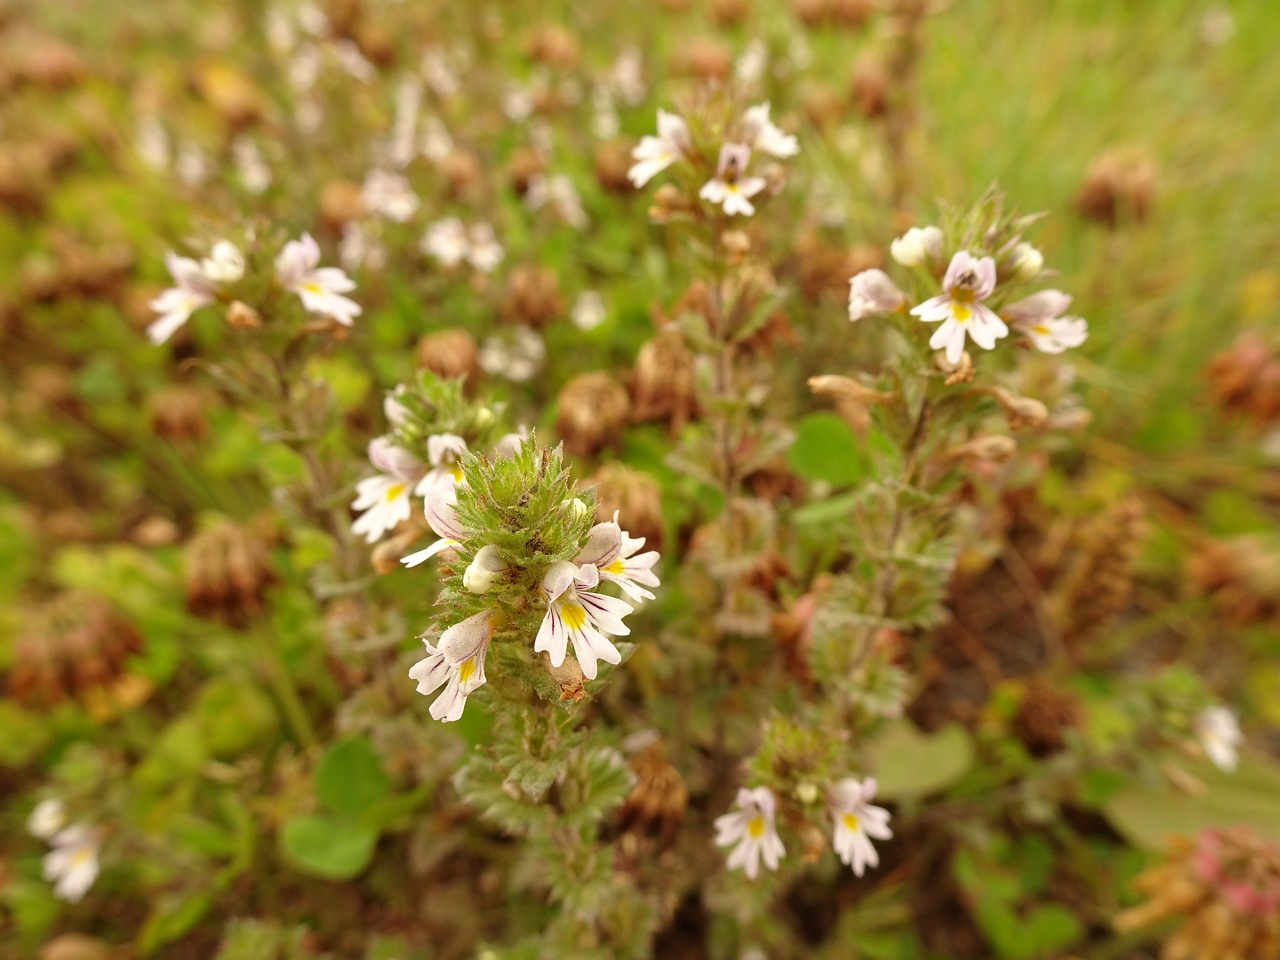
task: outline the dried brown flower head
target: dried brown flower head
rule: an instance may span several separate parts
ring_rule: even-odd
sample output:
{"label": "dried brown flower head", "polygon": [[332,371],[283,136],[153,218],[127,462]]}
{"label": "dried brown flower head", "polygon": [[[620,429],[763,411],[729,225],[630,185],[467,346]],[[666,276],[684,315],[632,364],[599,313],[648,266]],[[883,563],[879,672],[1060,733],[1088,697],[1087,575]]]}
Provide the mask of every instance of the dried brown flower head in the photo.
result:
{"label": "dried brown flower head", "polygon": [[635,422],[666,421],[676,433],[695,415],[697,405],[693,357],[679,332],[673,329],[661,332],[641,347],[638,353],[631,382],[633,407],[632,414]]}
{"label": "dried brown flower head", "polygon": [[655,836],[663,846],[668,847],[673,844],[688,805],[688,791],[678,770],[667,761],[661,741],[656,739],[632,756],[628,766],[636,777],[636,784],[618,812],[618,827],[623,832]]}
{"label": "dried brown flower head", "polygon": [[746,20],[751,10],[749,0],[712,0],[710,7],[712,16],[719,27],[726,28],[736,26]]}
{"label": "dried brown flower head", "polygon": [[1061,750],[1065,743],[1065,730],[1079,727],[1084,719],[1081,706],[1076,696],[1069,691],[1055,688],[1041,681],[1032,681],[1026,689],[1013,720],[1014,732],[1033,756],[1043,757]]}
{"label": "dried brown flower head", "polygon": [[417,362],[419,367],[430,371],[443,378],[452,379],[461,377],[470,378],[479,374],[478,351],[474,338],[466,331],[460,328],[452,328],[423,336],[417,344]]}
{"label": "dried brown flower head", "polygon": [[193,81],[198,92],[214,109],[229,127],[240,128],[258,121],[263,117],[263,97],[251,79],[231,64],[223,61],[215,61],[199,65],[195,71]]}
{"label": "dried brown flower head", "polygon": [[634,187],[627,175],[632,163],[631,153],[632,141],[619,139],[603,142],[597,149],[595,157],[595,176],[600,186],[608,192],[620,195],[626,195],[634,192]]}
{"label": "dried brown flower head", "polygon": [[1142,222],[1149,214],[1155,188],[1157,172],[1154,160],[1144,151],[1130,148],[1119,148],[1104,152],[1091,162],[1075,200],[1076,206],[1080,213],[1087,218],[1112,227],[1127,221]]}
{"label": "dried brown flower head", "polygon": [[268,533],[260,523],[243,526],[224,521],[193,536],[187,545],[185,553],[187,608],[192,614],[238,627],[244,627],[253,616],[261,611],[266,590],[277,578],[270,562]]}
{"label": "dried brown flower head", "polygon": [[882,59],[875,55],[863,54],[855,61],[850,78],[850,92],[854,103],[864,117],[871,119],[883,116],[887,110],[890,81],[887,69]]}
{"label": "dried brown flower head", "polygon": [[580,43],[573,33],[560,24],[541,24],[532,31],[526,44],[526,50],[529,57],[534,60],[554,67],[567,68],[572,67],[578,60],[580,53]]}
{"label": "dried brown flower head", "polygon": [[531,265],[521,265],[513,269],[509,277],[506,296],[502,306],[503,317],[509,322],[521,323],[539,328],[564,314],[565,302],[559,291],[557,275],[552,270]]}
{"label": "dried brown flower head", "polygon": [[1247,828],[1238,827],[1227,830],[1205,830],[1194,839],[1175,838],[1164,861],[1135,878],[1133,887],[1150,898],[1143,904],[1120,913],[1113,923],[1123,933],[1179,917],[1182,924],[1161,946],[1160,960],[1263,960],[1280,957],[1280,845],[1262,839]]}
{"label": "dried brown flower head", "polygon": [[732,75],[733,59],[726,46],[715,40],[707,38],[697,38],[687,42],[673,54],[671,64],[671,73],[681,76],[690,76],[705,80],[726,80]]}
{"label": "dried brown flower head", "polygon": [[1207,541],[1200,545],[1188,560],[1187,567],[1189,578],[1199,592],[1212,598],[1215,607],[1232,622],[1242,625],[1280,620],[1280,545],[1274,539],[1260,535],[1242,535],[1223,541]]}
{"label": "dried brown flower head", "polygon": [[564,441],[566,451],[577,457],[592,457],[608,445],[618,443],[629,419],[630,402],[626,389],[608,373],[595,372],[577,375],[564,387],[559,396],[556,429]]}
{"label": "dried brown flower head", "polygon": [[152,430],[159,437],[174,442],[190,442],[204,439],[209,434],[209,424],[204,412],[209,399],[205,392],[197,387],[186,385],[173,385],[159,390],[150,398],[149,405]]}
{"label": "dried brown flower head", "polygon": [[123,676],[125,660],[142,649],[143,638],[137,629],[100,596],[82,591],[69,591],[55,598],[29,616],[14,645],[14,665],[7,678],[7,693],[24,704],[41,707],[52,706],[72,697],[86,698],[96,691],[114,687]]}
{"label": "dried brown flower head", "polygon": [[81,56],[73,47],[61,40],[50,37],[43,37],[23,46],[17,64],[17,70],[20,77],[30,83],[53,89],[60,89],[75,85],[83,79],[87,72]]}
{"label": "dried brown flower head", "polygon": [[1245,415],[1264,427],[1280,415],[1280,351],[1260,333],[1250,330],[1238,336],[1231,346],[1211,360],[1206,368],[1211,392],[1216,402],[1226,411]]}
{"label": "dried brown flower head", "polygon": [[364,213],[361,184],[345,180],[335,180],[326,183],[321,192],[320,203],[321,216],[326,228],[338,235],[347,223],[360,219]]}
{"label": "dried brown flower head", "polygon": [[546,171],[546,161],[541,151],[530,147],[522,147],[514,151],[507,165],[509,177],[513,188],[518,195],[523,196],[527,193],[532,179]]}
{"label": "dried brown flower head", "polygon": [[649,475],[630,468],[619,462],[611,462],[600,467],[593,480],[596,488],[597,519],[602,522],[612,519],[615,511],[619,513],[619,524],[634,537],[644,537],[647,549],[662,551],[665,542],[664,525],[659,483]]}
{"label": "dried brown flower head", "polygon": [[1074,537],[1074,555],[1060,580],[1055,584],[1050,604],[1068,646],[1084,643],[1129,605],[1134,587],[1133,563],[1146,535],[1145,509],[1137,496],[1128,496],[1079,526]]}

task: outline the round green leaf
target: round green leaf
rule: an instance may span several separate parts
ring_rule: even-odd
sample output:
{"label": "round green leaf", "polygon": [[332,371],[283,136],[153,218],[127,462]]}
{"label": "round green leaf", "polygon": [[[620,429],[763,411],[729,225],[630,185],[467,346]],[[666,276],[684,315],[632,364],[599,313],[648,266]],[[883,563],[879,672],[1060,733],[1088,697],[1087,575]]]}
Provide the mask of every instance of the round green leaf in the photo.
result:
{"label": "round green leaf", "polygon": [[1205,784],[1205,791],[1197,795],[1135,780],[1113,793],[1103,805],[1103,811],[1112,826],[1133,845],[1153,850],[1164,850],[1171,836],[1191,836],[1205,829],[1246,825],[1274,841],[1280,841],[1280,769],[1261,756],[1244,754],[1235,773],[1225,773],[1205,762],[1193,763],[1183,758],[1177,762]]}
{"label": "round green leaf", "polygon": [[349,879],[360,873],[370,862],[377,839],[377,832],[356,822],[326,816],[300,816],[286,821],[281,831],[281,844],[287,859],[303,872],[326,879],[339,880]]}
{"label": "round green leaf", "polygon": [[956,781],[969,769],[973,759],[973,746],[968,732],[959,725],[949,725],[932,734],[923,734],[906,720],[892,725],[869,745],[868,751],[876,775],[879,795],[889,800],[923,796],[942,790]]}
{"label": "round green leaf", "polygon": [[863,479],[866,473],[866,460],[858,441],[849,425],[838,415],[828,412],[814,412],[802,418],[797,426],[795,439],[788,451],[787,459],[791,468],[807,479],[824,481],[837,486],[851,485]]}
{"label": "round green leaf", "polygon": [[366,737],[355,737],[334,743],[320,759],[315,772],[316,789],[321,802],[333,812],[353,817],[358,816],[386,797],[390,788],[389,781],[371,744]]}

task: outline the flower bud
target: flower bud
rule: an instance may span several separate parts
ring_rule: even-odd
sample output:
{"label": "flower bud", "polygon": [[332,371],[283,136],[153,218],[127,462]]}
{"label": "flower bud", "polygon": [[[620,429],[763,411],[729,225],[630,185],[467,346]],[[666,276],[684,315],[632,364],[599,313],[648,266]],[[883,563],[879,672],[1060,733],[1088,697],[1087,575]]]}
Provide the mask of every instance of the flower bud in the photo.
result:
{"label": "flower bud", "polygon": [[580,499],[575,497],[563,501],[561,505],[561,509],[571,514],[573,520],[579,519],[585,515],[588,509],[585,503]]}
{"label": "flower bud", "polygon": [[229,327],[238,330],[247,330],[260,328],[262,324],[261,317],[255,309],[241,301],[236,300],[229,306],[226,319]]}
{"label": "flower bud", "polygon": [[800,802],[805,805],[810,805],[816,802],[819,796],[819,792],[818,788],[815,784],[808,782],[798,784],[795,790],[795,795]]}
{"label": "flower bud", "polygon": [[1022,426],[1040,427],[1048,420],[1048,410],[1041,401],[1015,394],[1001,387],[993,387],[990,392],[1004,409],[1011,428],[1015,429]]}
{"label": "flower bud", "polygon": [[893,241],[890,246],[890,252],[893,259],[904,266],[913,267],[922,266],[941,260],[943,251],[943,236],[941,230],[935,226],[928,226],[923,228],[912,227],[901,237]]}
{"label": "flower bud", "polygon": [[497,547],[487,544],[479,550],[463,575],[464,586],[470,593],[483,594],[489,591],[505,568]]}
{"label": "flower bud", "polygon": [[1008,269],[1011,275],[1016,279],[1029,280],[1039,275],[1044,265],[1044,258],[1041,252],[1029,243],[1023,242],[1016,245],[1010,255]]}

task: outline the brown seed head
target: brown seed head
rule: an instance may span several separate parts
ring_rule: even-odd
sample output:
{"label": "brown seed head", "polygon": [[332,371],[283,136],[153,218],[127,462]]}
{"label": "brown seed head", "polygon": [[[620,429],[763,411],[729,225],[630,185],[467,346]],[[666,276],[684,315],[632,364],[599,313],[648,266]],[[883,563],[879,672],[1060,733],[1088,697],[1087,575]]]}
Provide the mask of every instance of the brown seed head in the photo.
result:
{"label": "brown seed head", "polygon": [[251,618],[262,610],[265,591],[277,578],[268,553],[269,535],[262,525],[240,526],[224,521],[191,537],[185,552],[187,609],[195,615],[240,627],[246,626]]}
{"label": "brown seed head", "polygon": [[507,293],[502,308],[503,318],[509,322],[521,323],[539,328],[564,314],[565,304],[558,287],[557,275],[549,269],[528,265],[521,265],[513,269],[508,279]]}
{"label": "brown seed head", "polygon": [[1112,227],[1126,221],[1141,222],[1145,220],[1150,211],[1157,175],[1155,162],[1144,150],[1125,148],[1116,148],[1101,154],[1090,164],[1076,198],[1076,206],[1080,213],[1087,218]]}
{"label": "brown seed head", "polygon": [[565,444],[565,449],[574,457],[593,457],[605,447],[619,442],[629,418],[630,402],[626,389],[606,372],[579,374],[567,383],[559,397],[556,427]]}
{"label": "brown seed head", "polygon": [[644,537],[646,549],[662,551],[664,544],[664,524],[659,484],[649,475],[632,469],[619,462],[611,462],[601,466],[594,477],[597,499],[596,515],[599,522],[611,520],[616,510],[619,514],[619,523],[632,537]]}
{"label": "brown seed head", "polygon": [[595,176],[602,188],[611,193],[625,195],[634,192],[634,188],[627,175],[632,163],[631,153],[632,145],[630,141],[621,139],[603,142],[597,149],[595,157]]}
{"label": "brown seed head", "polygon": [[209,433],[209,424],[204,412],[209,399],[204,391],[197,387],[186,385],[173,385],[162,389],[153,394],[149,402],[152,430],[160,438],[179,443],[203,440]]}
{"label": "brown seed head", "polygon": [[428,370],[445,379],[471,378],[479,374],[477,345],[471,334],[460,328],[453,328],[422,336],[417,347],[417,362],[419,367]]}
{"label": "brown seed head", "polygon": [[669,423],[673,431],[678,431],[696,414],[696,389],[693,357],[685,344],[683,336],[677,330],[664,330],[639,349],[631,381],[633,405],[633,418],[637,423],[658,420]]}
{"label": "brown seed head", "polygon": [[322,191],[320,201],[320,213],[326,228],[335,234],[340,234],[347,223],[360,219],[364,213],[361,185],[344,179],[327,182]]}

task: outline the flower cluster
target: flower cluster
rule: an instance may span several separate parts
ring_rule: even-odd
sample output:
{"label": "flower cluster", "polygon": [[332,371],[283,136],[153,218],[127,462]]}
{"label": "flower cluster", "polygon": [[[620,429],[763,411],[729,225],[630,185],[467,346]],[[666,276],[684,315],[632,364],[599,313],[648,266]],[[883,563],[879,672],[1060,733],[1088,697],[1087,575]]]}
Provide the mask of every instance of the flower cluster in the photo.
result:
{"label": "flower cluster", "polygon": [[[1033,347],[1054,355],[1082,344],[1087,337],[1087,321],[1066,313],[1072,297],[1055,289],[1046,289],[998,307],[1010,286],[1035,280],[1043,270],[1043,256],[1032,246],[1015,238],[992,255],[977,256],[964,248],[945,258],[943,232],[936,226],[913,228],[890,245],[891,257],[901,265],[940,279],[942,291],[913,306],[908,313],[926,323],[939,323],[928,342],[931,349],[944,351],[948,364],[959,364],[968,340],[989,351],[1013,329],[1024,335]],[[882,269],[868,269],[851,278],[848,308],[852,322],[874,314],[903,313],[911,300]]]}
{"label": "flower cluster", "polygon": [[[377,473],[358,482],[353,509],[360,512],[351,529],[372,544],[410,517],[412,497],[424,497],[429,503],[436,488],[449,488],[462,477],[458,461],[475,444],[488,438],[497,419],[489,407],[469,403],[463,396],[461,382],[443,380],[425,372],[414,385],[399,385],[384,401],[384,409],[391,431],[370,441],[367,454]],[[499,440],[499,447],[508,447],[519,439],[513,436]]]}
{"label": "flower cluster", "polygon": [[1194,724],[1195,731],[1205,754],[1211,762],[1221,770],[1229,772],[1234,771],[1238,764],[1238,749],[1243,738],[1236,715],[1229,708],[1218,706],[1204,709],[1195,717]]}
{"label": "flower cluster", "polygon": [[[726,215],[753,215],[756,209],[751,199],[766,189],[767,182],[764,177],[748,173],[753,151],[779,158],[793,157],[800,151],[796,136],[787,134],[770,120],[770,103],[764,102],[746,110],[735,126],[733,135],[719,145],[714,175],[701,186],[698,197],[721,208]],[[701,166],[704,161],[691,136],[688,123],[678,115],[659,109],[657,116],[657,136],[645,136],[632,152],[634,162],[627,176],[638,189],[660,173],[682,159]]]}
{"label": "flower cluster", "polygon": [[55,884],[55,893],[59,898],[73,903],[80,901],[99,875],[98,855],[101,843],[99,831],[87,823],[68,824],[65,810],[61,801],[53,798],[40,802],[32,811],[27,821],[27,828],[32,835],[49,842],[52,849],[43,859],[43,878]]}
{"label": "flower cluster", "polygon": [[[892,838],[887,810],[871,803],[876,791],[876,779],[845,778],[831,785],[828,791],[826,809],[831,821],[832,847],[843,864],[850,865],[856,876],[862,876],[867,867],[876,868],[880,859],[870,839],[887,840]],[[739,789],[736,801],[737,809],[716,819],[716,846],[733,846],[726,863],[730,869],[742,869],[749,879],[758,877],[761,859],[770,870],[777,870],[785,850],[776,828],[776,798],[766,786]]]}
{"label": "flower cluster", "polygon": [[[166,263],[174,284],[151,301],[150,308],[161,315],[147,329],[148,337],[157,345],[164,343],[185,324],[196,310],[227,298],[227,288],[241,280],[245,272],[245,258],[234,244],[224,239],[214,243],[208,256],[198,261],[169,252],[166,256]],[[300,239],[287,242],[275,260],[275,280],[284,289],[298,296],[307,311],[330,317],[348,327],[362,311],[360,305],[343,295],[355,290],[355,283],[338,267],[320,267],[320,247],[310,235],[304,233]]]}
{"label": "flower cluster", "polygon": [[[552,670],[565,668],[571,646],[580,681],[597,679],[600,661],[618,665],[623,655],[611,638],[629,635],[624,618],[660,584],[653,571],[658,552],[640,552],[645,539],[631,537],[614,519],[588,526],[592,506],[569,487],[559,451],[540,450],[533,441],[523,441],[505,457],[481,458],[468,454],[461,460],[462,476],[431,485],[425,496],[426,521],[441,539],[427,549],[404,558],[405,566],[414,566],[447,549],[458,553],[462,574],[452,574],[441,602],[453,600],[459,609],[480,609],[442,630],[436,643],[424,637],[427,655],[409,671],[424,696],[445,688],[429,710],[434,718],[450,722],[461,716],[467,697],[486,682],[485,661],[489,645],[498,634],[533,642],[531,653],[541,653]],[[618,587],[631,602],[602,593],[601,586],[610,583]]]}
{"label": "flower cluster", "polygon": [[498,242],[493,228],[487,223],[476,223],[469,227],[456,217],[447,217],[431,224],[423,235],[420,246],[423,253],[431,257],[447,268],[454,268],[464,261],[483,273],[491,273],[502,260],[504,253],[502,246]]}

